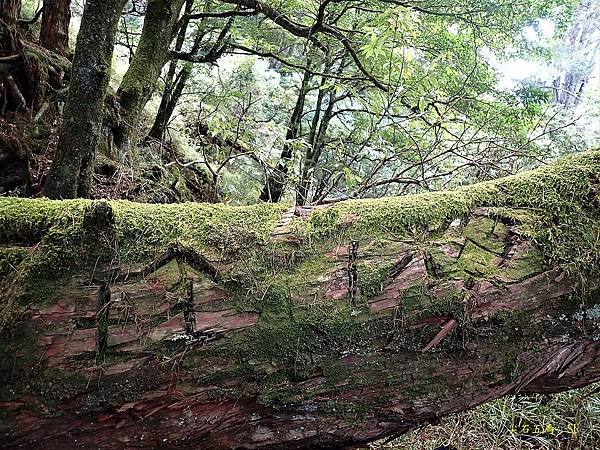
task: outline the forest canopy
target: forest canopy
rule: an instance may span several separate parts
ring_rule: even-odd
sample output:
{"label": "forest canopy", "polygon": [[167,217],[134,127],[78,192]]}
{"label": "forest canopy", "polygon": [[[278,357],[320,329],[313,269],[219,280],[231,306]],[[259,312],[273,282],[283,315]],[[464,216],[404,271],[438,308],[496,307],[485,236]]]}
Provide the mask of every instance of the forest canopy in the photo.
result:
{"label": "forest canopy", "polygon": [[[33,171],[5,187],[29,195],[42,192],[59,199],[78,195],[166,202],[188,199],[232,202],[240,204],[287,199],[298,204],[320,204],[347,198],[375,197],[435,190],[499,177],[551,160],[557,156],[594,145],[599,131],[593,124],[598,110],[597,89],[593,89],[598,46],[598,5],[593,2],[558,1],[493,2],[365,1],[154,1],[115,2],[110,11],[115,22],[100,34],[110,40],[100,46],[96,11],[89,8],[89,31],[81,3],[64,0],[57,2],[24,2],[16,19],[21,33],[33,39],[3,52],[19,60],[10,71],[16,90],[8,82],[6,111],[27,112],[35,118],[33,130],[19,129],[22,144],[33,148]],[[97,86],[95,114],[83,123],[87,156],[74,155],[75,127],[68,116],[83,117],[76,91],[64,92],[70,75],[68,59],[56,68],[58,55],[72,57],[72,46],[79,40],[82,53],[96,44],[104,54],[84,55],[74,63],[103,65],[104,82]],[[51,81],[50,89],[23,73],[32,64]],[[53,52],[38,54],[35,46],[38,32],[41,45]],[[66,100],[65,117],[55,113]],[[3,2],[5,10],[22,2]],[[53,159],[54,165],[47,178],[48,167]],[[63,119],[62,132],[56,118]]]}

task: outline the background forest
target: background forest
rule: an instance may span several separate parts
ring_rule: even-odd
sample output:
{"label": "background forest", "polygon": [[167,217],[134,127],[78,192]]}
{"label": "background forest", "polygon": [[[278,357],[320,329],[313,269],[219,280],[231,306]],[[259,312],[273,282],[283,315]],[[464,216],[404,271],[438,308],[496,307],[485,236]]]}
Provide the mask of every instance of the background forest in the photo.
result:
{"label": "background forest", "polygon": [[[85,17],[83,0],[0,0],[0,195],[61,198],[80,197],[123,199],[155,203],[203,201],[245,205],[260,202],[286,202],[298,205],[321,205],[347,199],[370,198],[433,191],[500,177],[551,162],[559,156],[600,146],[600,2],[596,0],[459,1],[343,0],[300,1],[296,0],[110,0],[112,17],[99,6]],[[600,397],[595,386],[555,397],[507,398],[422,430],[377,448],[428,448],[449,443],[463,448],[592,448],[600,439]]]}

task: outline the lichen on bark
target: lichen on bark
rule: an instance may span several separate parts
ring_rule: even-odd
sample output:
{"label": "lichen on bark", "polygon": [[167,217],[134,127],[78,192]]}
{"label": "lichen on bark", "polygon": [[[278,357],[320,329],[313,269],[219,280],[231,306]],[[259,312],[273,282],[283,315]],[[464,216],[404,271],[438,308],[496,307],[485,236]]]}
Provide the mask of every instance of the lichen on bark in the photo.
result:
{"label": "lichen on bark", "polygon": [[59,141],[54,160],[44,188],[45,195],[52,198],[64,198],[87,197],[90,193],[95,154],[100,136],[104,100],[109,83],[116,30],[125,0],[90,1],[86,5],[82,19],[74,56],[71,86],[65,107]]}

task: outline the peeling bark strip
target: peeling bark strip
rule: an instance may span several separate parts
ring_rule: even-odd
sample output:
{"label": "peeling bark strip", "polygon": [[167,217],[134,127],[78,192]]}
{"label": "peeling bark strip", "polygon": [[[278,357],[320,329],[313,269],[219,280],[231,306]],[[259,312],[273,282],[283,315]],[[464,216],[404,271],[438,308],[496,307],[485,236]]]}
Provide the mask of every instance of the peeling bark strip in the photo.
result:
{"label": "peeling bark strip", "polygon": [[600,380],[600,320],[594,312],[600,305],[599,191],[600,152],[591,152],[521,175],[444,193],[341,203],[329,207],[287,210],[284,206],[265,204],[242,208],[203,204],[159,205],[111,202],[0,199],[0,377],[0,448],[48,448],[299,449],[356,447],[511,393],[549,393],[582,386]]}

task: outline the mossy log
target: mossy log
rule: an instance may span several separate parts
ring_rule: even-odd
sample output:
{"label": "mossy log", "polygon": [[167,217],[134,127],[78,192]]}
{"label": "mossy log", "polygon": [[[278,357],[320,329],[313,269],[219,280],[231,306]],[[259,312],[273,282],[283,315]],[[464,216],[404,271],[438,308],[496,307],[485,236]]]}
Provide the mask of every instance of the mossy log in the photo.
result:
{"label": "mossy log", "polygon": [[286,448],[344,448],[403,433],[413,427],[508,394],[561,391],[600,381],[600,151],[565,158],[558,163],[515,176],[446,192],[376,200],[349,201],[311,210],[268,204],[241,208],[204,204],[149,205],[118,201],[0,199],[0,276],[2,280],[0,355],[0,448],[169,448],[173,449]]}

